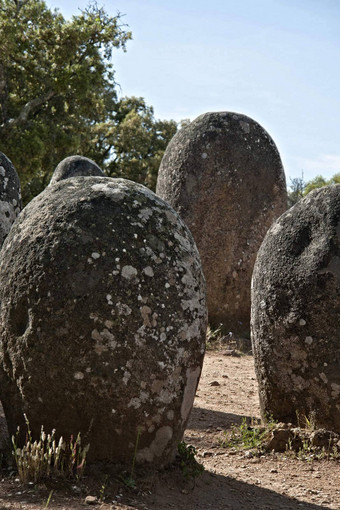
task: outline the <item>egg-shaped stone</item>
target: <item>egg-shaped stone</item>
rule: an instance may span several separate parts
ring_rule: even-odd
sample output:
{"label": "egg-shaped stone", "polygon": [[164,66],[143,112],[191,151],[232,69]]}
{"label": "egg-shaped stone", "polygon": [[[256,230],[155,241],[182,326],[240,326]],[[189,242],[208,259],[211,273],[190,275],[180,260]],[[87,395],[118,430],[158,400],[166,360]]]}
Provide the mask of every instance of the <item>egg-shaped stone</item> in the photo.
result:
{"label": "egg-shaped stone", "polygon": [[313,191],[278,219],[269,230],[260,248],[254,268],[252,295],[252,339],[256,370],[259,386],[261,410],[263,418],[272,417],[276,420],[304,425],[309,421],[319,428],[340,432],[340,255],[340,184]]}
{"label": "egg-shaped stone", "polygon": [[10,434],[15,433],[18,425],[24,434],[23,412],[27,415],[33,434],[38,435],[42,424],[47,432],[55,427],[57,434],[67,438],[81,432],[84,442],[90,442],[89,461],[106,460],[130,464],[137,443],[137,461],[165,465],[173,459],[182,436],[191,410],[203,360],[207,317],[205,299],[205,283],[197,250],[190,232],[173,209],[147,188],[127,180],[102,177],[77,177],[64,180],[47,188],[26,207],[5,242],[0,263],[0,334],[1,342],[0,365],[0,392]]}
{"label": "egg-shaped stone", "polygon": [[156,193],[173,207],[189,227],[199,250],[207,283],[209,321],[215,328],[222,324],[227,332],[231,331],[237,335],[249,337],[250,329],[250,289],[251,277],[256,254],[267,231],[274,220],[286,210],[287,198],[285,177],[279,153],[274,142],[267,132],[254,120],[244,115],[232,112],[210,112],[202,115],[177,132],[167,147],[159,169]]}

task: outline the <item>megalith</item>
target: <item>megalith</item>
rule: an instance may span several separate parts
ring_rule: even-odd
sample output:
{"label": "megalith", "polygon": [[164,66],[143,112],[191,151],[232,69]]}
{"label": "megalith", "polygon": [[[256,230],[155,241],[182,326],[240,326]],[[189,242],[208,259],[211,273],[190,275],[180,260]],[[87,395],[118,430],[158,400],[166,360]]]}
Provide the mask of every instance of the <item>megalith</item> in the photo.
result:
{"label": "megalith", "polygon": [[249,337],[250,321],[250,281],[257,251],[269,227],[276,218],[285,211],[287,202],[285,178],[280,156],[272,139],[259,124],[247,116],[230,112],[215,112],[201,115],[175,135],[166,149],[159,171],[156,193],[170,204],[180,215],[191,231],[198,247],[207,284],[209,322],[216,327],[221,324],[228,331]]}
{"label": "megalith", "polygon": [[86,157],[78,155],[74,155],[65,158],[59,163],[55,169],[50,182],[50,185],[60,181],[71,177],[84,176],[104,176],[104,174],[100,167],[93,161]]}
{"label": "megalith", "polygon": [[259,250],[254,269],[252,288],[252,342],[259,388],[262,417],[272,417],[276,420],[300,424],[307,420],[312,421],[317,428],[323,428],[340,433],[340,202],[340,185],[333,185],[312,192],[281,216],[270,228]]}
{"label": "megalith", "polygon": [[56,429],[65,439],[80,432],[85,443],[90,442],[89,462],[105,460],[130,465],[137,445],[137,462],[151,462],[158,466],[166,464],[174,458],[191,410],[203,360],[207,319],[205,299],[205,283],[198,252],[191,234],[174,210],[147,188],[127,180],[92,176],[70,178],[48,187],[25,208],[4,243],[0,265],[0,393],[10,434],[15,433],[19,424],[23,442],[25,433],[23,413],[27,415],[33,435],[38,435],[42,424],[47,432]]}
{"label": "megalith", "polygon": [[6,155],[0,152],[0,249],[9,232],[13,223],[20,212],[22,208],[21,194],[20,181],[17,173],[12,163]]}

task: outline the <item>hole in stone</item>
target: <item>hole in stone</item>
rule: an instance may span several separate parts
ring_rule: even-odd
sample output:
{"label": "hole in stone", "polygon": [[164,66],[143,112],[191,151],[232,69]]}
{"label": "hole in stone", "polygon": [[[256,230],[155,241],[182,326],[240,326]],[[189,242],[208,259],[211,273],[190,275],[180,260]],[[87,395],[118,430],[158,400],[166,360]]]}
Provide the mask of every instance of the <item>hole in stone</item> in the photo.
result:
{"label": "hole in stone", "polygon": [[29,326],[29,320],[28,309],[25,302],[20,302],[15,306],[13,306],[10,312],[10,322],[13,333],[17,336],[21,336],[25,333]]}
{"label": "hole in stone", "polygon": [[291,251],[292,255],[296,257],[302,254],[307,247],[308,247],[311,242],[312,238],[311,237],[311,231],[309,225],[306,225],[298,231],[296,233],[292,240],[291,249]]}

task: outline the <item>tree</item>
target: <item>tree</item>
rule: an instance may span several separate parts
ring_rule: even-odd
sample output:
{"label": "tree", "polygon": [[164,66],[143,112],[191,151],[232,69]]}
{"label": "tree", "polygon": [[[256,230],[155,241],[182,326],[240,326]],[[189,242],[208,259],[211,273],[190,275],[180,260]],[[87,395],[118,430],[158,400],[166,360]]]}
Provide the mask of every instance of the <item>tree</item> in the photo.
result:
{"label": "tree", "polygon": [[163,155],[168,143],[178,129],[175,121],[165,121],[155,120],[152,106],[147,106],[143,98],[125,97],[116,103],[115,107],[114,122],[96,125],[96,144],[94,148],[93,159],[100,162],[109,176],[118,177],[125,177],[145,185],[154,190],[156,185],[158,170]]}
{"label": "tree", "polygon": [[303,196],[307,195],[308,193],[314,189],[322,187],[327,185],[328,184],[326,180],[320,175],[319,175],[314,178],[306,183],[305,184],[303,192]]}
{"label": "tree", "polygon": [[295,178],[291,179],[291,184],[288,190],[288,207],[290,207],[313,190],[322,187],[329,185],[336,184],[340,184],[340,173],[335,174],[327,181],[323,176],[319,175],[309,181],[305,182],[302,174],[301,178]]}
{"label": "tree", "polygon": [[[125,51],[127,42],[132,36],[123,24],[121,14],[111,17],[94,3],[67,22],[57,10],[52,12],[42,0],[0,0],[0,148],[14,163],[21,179],[25,203],[46,186],[53,170],[60,160],[72,154],[82,154],[92,158],[112,175],[118,175],[134,179],[153,186],[155,169],[162,152],[176,129],[175,122],[155,121],[152,108],[147,106],[143,99],[133,98],[118,100],[112,60],[113,50],[120,48]],[[135,146],[131,141],[130,136],[136,141]]]}
{"label": "tree", "polygon": [[300,200],[303,196],[303,194],[306,184],[304,180],[303,173],[302,173],[301,177],[290,179],[291,183],[289,187],[287,196],[288,198],[288,207],[292,206]]}

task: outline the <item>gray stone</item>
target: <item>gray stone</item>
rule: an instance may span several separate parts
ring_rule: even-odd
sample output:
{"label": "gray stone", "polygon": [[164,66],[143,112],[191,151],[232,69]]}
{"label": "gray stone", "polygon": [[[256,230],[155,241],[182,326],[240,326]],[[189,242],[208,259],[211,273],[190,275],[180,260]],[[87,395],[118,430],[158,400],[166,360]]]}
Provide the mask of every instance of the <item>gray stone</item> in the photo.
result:
{"label": "gray stone", "polygon": [[59,163],[55,169],[50,182],[50,185],[60,181],[71,177],[84,176],[104,176],[104,174],[100,167],[92,160],[83,156],[75,155],[66,158]]}
{"label": "gray stone", "polygon": [[224,329],[242,336],[249,335],[250,311],[250,285],[253,266],[257,251],[270,225],[286,208],[286,189],[284,173],[278,150],[268,133],[256,122],[247,116],[228,112],[203,114],[176,134],[166,149],[159,171],[156,193],[174,207],[191,230],[199,250],[207,283],[209,322],[215,326],[224,325]]}
{"label": "gray stone", "polygon": [[57,434],[67,438],[81,431],[83,444],[91,443],[88,461],[107,460],[131,465],[135,447],[138,442],[137,462],[152,462],[156,465],[166,464],[174,458],[191,410],[203,360],[207,322],[205,300],[205,284],[198,253],[191,234],[174,210],[147,188],[127,180],[101,177],[77,177],[62,181],[47,188],[26,207],[5,242],[0,263],[0,368],[0,392],[10,434],[20,425],[22,442],[24,438],[23,412],[27,414],[33,434],[37,437],[42,424],[47,432],[56,427]]}
{"label": "gray stone", "polygon": [[8,159],[6,155],[0,152],[0,249],[10,230],[12,225],[22,208],[20,183],[18,175],[11,161]]}
{"label": "gray stone", "polygon": [[340,258],[340,185],[333,185],[312,192],[279,218],[268,232],[259,250],[253,276],[252,301],[252,343],[259,386],[262,415],[269,415],[275,419],[295,423],[306,418],[313,421],[316,427],[323,428],[339,433],[340,429]]}

